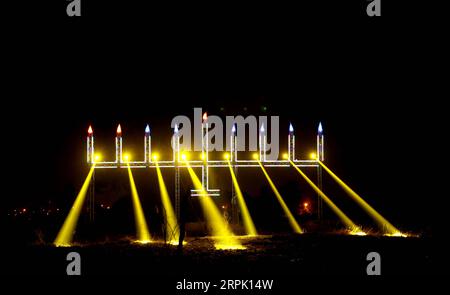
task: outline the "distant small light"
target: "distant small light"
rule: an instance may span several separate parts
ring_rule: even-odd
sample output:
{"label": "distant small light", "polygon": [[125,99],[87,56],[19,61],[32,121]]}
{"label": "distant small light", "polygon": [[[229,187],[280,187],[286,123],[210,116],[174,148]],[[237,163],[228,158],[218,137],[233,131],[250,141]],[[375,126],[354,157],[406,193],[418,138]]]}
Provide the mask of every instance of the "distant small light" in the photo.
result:
{"label": "distant small light", "polygon": [[262,124],[260,130],[261,133],[264,133],[265,131],[264,124]]}
{"label": "distant small light", "polygon": [[284,158],[282,159],[288,159],[288,154],[286,153],[284,153],[282,157]]}
{"label": "distant small light", "polygon": [[311,153],[310,156],[311,159],[317,159],[316,153]]}
{"label": "distant small light", "polygon": [[292,132],[290,133],[294,132],[294,129],[292,123],[290,123],[289,128],[289,132]]}
{"label": "distant small light", "polygon": [[254,158],[252,159],[258,159],[258,154],[256,153],[254,153],[252,157]]}

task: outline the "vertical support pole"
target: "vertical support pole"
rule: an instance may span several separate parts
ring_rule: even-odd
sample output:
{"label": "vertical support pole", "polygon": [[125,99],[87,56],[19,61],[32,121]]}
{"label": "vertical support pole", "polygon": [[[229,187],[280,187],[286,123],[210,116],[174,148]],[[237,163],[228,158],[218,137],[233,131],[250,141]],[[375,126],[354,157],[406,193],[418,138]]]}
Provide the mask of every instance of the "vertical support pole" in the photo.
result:
{"label": "vertical support pole", "polygon": [[[240,223],[239,220],[239,207],[238,205],[236,192],[235,190],[233,180],[231,183],[231,207],[232,213],[231,217],[232,219],[232,223],[237,225]],[[236,140],[236,129],[234,125],[233,125],[231,134],[230,159],[235,175],[237,175],[237,168],[235,164],[236,162],[237,156],[236,149],[237,151]]]}
{"label": "vertical support pole", "polygon": [[[316,154],[317,160],[322,161],[324,160],[324,141],[323,130],[321,122],[320,122],[318,127],[317,140],[317,152]],[[318,219],[321,220],[323,219],[323,201],[319,194],[318,196],[317,206],[318,214]],[[320,190],[323,190],[322,177],[322,167],[317,163],[318,164],[317,171],[317,185]]]}
{"label": "vertical support pole", "polygon": [[177,162],[175,170],[175,211],[178,222],[179,224],[181,218],[180,211],[181,198],[180,191],[180,169]]}
{"label": "vertical support pole", "polygon": [[120,124],[119,124],[117,128],[116,135],[116,163],[121,163],[123,162],[122,155],[122,132]]}
{"label": "vertical support pole", "polygon": [[87,163],[88,163],[92,164],[94,161],[94,141],[93,130],[91,126],[90,125],[88,129],[87,144]]}
{"label": "vertical support pole", "polygon": [[[91,183],[89,189],[88,212],[89,210],[89,220],[91,223],[94,221],[95,191],[95,169],[92,175]],[[88,129],[87,146],[87,160],[88,164],[93,165],[95,160],[94,153],[94,141],[93,130],[91,126],[90,125]]]}
{"label": "vertical support pole", "polygon": [[95,218],[95,169],[92,174],[91,182],[90,187],[89,209],[89,220],[92,224],[94,222]]}
{"label": "vertical support pole", "polygon": [[173,160],[175,168],[175,194],[174,192],[175,198],[175,212],[178,222],[178,226],[180,226],[180,220],[181,216],[180,211],[181,198],[180,189],[180,173],[179,162],[180,158],[179,153],[180,144],[178,131],[178,127],[179,126],[175,125],[174,132],[174,134],[172,138],[173,156]]}
{"label": "vertical support pole", "polygon": [[[318,219],[321,220],[323,219],[323,202],[322,198],[318,195],[318,202],[317,200],[318,208],[317,207],[318,214]],[[317,172],[317,184],[318,188],[322,191],[323,190],[322,181],[322,168],[319,166],[318,165]]]}
{"label": "vertical support pole", "polygon": [[289,127],[288,144],[288,159],[292,161],[295,161],[295,139],[294,130],[292,125],[291,123]]}
{"label": "vertical support pole", "polygon": [[185,228],[184,226],[185,222],[184,218],[186,217],[184,215],[185,213],[183,209],[183,214],[182,216],[181,207],[181,203],[180,182],[180,170],[178,160],[176,160],[175,169],[175,212],[177,220],[177,226],[179,230],[178,245],[178,249],[181,250],[183,246],[183,244],[185,233]]}
{"label": "vertical support pole", "polygon": [[260,152],[260,156],[259,158],[261,162],[264,162],[266,159],[266,142],[267,140],[264,125],[263,123],[260,128],[259,145]]}
{"label": "vertical support pole", "polygon": [[[238,204],[237,197],[235,190],[234,188],[233,190],[232,209],[233,210],[232,213],[233,222],[238,225],[240,224],[240,212]],[[234,164],[234,173],[237,179],[238,169]]]}
{"label": "vertical support pole", "polygon": [[150,163],[152,159],[151,156],[151,141],[150,128],[148,124],[147,125],[145,129],[144,146],[144,152],[145,162],[146,164]]}
{"label": "vertical support pole", "polygon": [[185,221],[181,211],[181,188],[180,177],[181,179],[179,163],[180,159],[180,143],[178,131],[178,127],[179,126],[175,125],[174,130],[174,134],[172,138],[173,142],[172,141],[173,153],[173,160],[175,168],[175,177],[174,182],[175,192],[174,191],[175,199],[175,212],[177,220],[179,231],[178,250],[181,251],[183,247],[183,242],[185,234],[185,230],[184,225]]}
{"label": "vertical support pole", "polygon": [[91,152],[90,147],[90,136],[88,136],[87,139],[87,143],[86,147],[87,147],[86,153],[87,151],[86,155],[86,159],[87,163],[91,163],[91,159],[90,152]]}
{"label": "vertical support pole", "polygon": [[208,167],[208,140],[209,142],[208,134],[207,113],[205,112],[203,116],[202,127],[202,154],[204,158],[203,160],[202,177],[202,186],[205,191],[208,191],[209,186]]}

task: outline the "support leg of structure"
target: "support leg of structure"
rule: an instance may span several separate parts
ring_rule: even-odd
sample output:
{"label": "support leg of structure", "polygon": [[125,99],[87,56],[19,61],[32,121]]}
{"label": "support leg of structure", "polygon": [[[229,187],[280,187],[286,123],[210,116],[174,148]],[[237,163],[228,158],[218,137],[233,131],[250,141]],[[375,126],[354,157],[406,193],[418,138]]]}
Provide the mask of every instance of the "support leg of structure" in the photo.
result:
{"label": "support leg of structure", "polygon": [[94,222],[95,216],[95,170],[93,171],[89,192],[89,200],[88,204],[89,216],[89,220],[92,224]]}
{"label": "support leg of structure", "polygon": [[174,192],[175,198],[175,213],[178,221],[179,223],[180,217],[180,168],[176,167],[178,168],[175,168],[175,194]]}
{"label": "support leg of structure", "polygon": [[[321,220],[323,219],[323,201],[320,195],[318,193],[317,200],[317,209],[318,219]],[[323,190],[322,179],[322,167],[319,166],[317,169],[317,184],[318,188],[322,191]]]}
{"label": "support leg of structure", "polygon": [[176,166],[175,171],[175,212],[177,220],[177,226],[179,230],[178,249],[181,251],[183,247],[183,243],[185,235],[185,226],[184,228],[185,220],[184,211],[182,212],[181,204],[180,179],[180,168]]}
{"label": "support leg of structure", "polygon": [[[235,190],[233,182],[232,183],[232,196],[231,200],[232,212],[232,223],[237,225],[240,223],[239,220],[239,209],[238,205],[237,198],[236,190]],[[237,174],[237,167],[234,167],[234,172],[236,176]]]}

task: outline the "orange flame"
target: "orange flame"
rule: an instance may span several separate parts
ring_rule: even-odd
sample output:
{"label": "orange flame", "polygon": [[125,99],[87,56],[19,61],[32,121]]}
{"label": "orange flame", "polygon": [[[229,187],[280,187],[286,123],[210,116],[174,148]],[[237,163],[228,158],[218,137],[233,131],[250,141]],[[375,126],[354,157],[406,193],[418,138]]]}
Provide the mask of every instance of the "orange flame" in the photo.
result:
{"label": "orange flame", "polygon": [[121,135],[122,131],[121,129],[121,125],[119,124],[117,128],[117,135]]}
{"label": "orange flame", "polygon": [[203,121],[206,122],[207,118],[207,113],[206,111],[203,115]]}
{"label": "orange flame", "polygon": [[91,126],[91,124],[88,129],[88,134],[91,135],[93,134],[93,130]]}

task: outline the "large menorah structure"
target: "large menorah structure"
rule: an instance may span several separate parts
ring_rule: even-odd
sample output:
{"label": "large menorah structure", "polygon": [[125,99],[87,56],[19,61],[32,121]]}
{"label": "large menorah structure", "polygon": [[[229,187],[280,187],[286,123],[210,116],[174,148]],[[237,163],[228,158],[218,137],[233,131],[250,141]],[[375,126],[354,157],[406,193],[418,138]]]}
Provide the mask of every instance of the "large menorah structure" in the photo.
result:
{"label": "large menorah structure", "polygon": [[[202,189],[191,189],[191,196],[200,197],[205,195],[213,197],[220,196],[220,189],[209,188],[209,168],[232,168],[236,175],[238,168],[246,169],[251,168],[272,167],[287,168],[293,166],[317,169],[317,187],[322,191],[322,168],[318,161],[324,161],[324,138],[322,125],[319,123],[317,135],[316,152],[310,159],[297,159],[295,151],[295,138],[293,125],[289,125],[287,153],[277,160],[267,160],[267,139],[265,125],[260,125],[259,132],[258,152],[254,154],[252,159],[238,159],[236,130],[238,125],[233,124],[230,141],[231,145],[223,160],[209,160],[209,129],[208,118],[205,112],[202,123],[202,141],[201,160],[188,159],[180,147],[180,137],[178,128],[175,124],[172,142],[173,156],[171,160],[162,160],[152,153],[150,127],[146,125],[144,139],[144,157],[143,161],[130,160],[128,156],[123,154],[123,146],[122,131],[120,123],[117,128],[115,142],[115,161],[99,161],[95,154],[93,128],[89,126],[87,140],[87,163],[96,169],[119,168],[152,168],[175,169],[174,187],[175,211],[178,220],[180,220],[180,206],[181,202],[180,187],[180,169],[189,167],[196,168],[201,168],[201,181]],[[239,223],[239,208],[233,184],[231,200],[232,210],[231,219],[232,223]],[[322,198],[317,196],[317,216],[321,220],[323,207]],[[93,218],[93,185],[92,185],[90,206],[91,218]]]}

